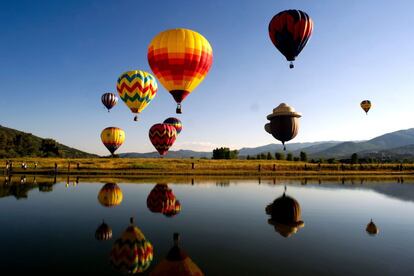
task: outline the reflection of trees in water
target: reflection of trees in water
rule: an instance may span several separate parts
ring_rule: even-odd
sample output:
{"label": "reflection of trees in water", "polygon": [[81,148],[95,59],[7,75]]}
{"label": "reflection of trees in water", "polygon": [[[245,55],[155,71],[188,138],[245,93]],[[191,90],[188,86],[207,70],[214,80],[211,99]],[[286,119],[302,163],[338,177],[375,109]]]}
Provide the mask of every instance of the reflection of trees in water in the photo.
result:
{"label": "reflection of trees in water", "polygon": [[46,182],[48,181],[38,181],[35,176],[31,177],[21,176],[6,176],[3,185],[0,185],[0,198],[9,196],[13,196],[17,199],[28,198],[28,194],[30,190],[38,188],[42,192],[49,192],[53,190],[54,181]]}
{"label": "reflection of trees in water", "polygon": [[218,181],[216,182],[216,186],[222,187],[226,187],[230,186],[230,181],[228,180],[221,180],[223,181]]}

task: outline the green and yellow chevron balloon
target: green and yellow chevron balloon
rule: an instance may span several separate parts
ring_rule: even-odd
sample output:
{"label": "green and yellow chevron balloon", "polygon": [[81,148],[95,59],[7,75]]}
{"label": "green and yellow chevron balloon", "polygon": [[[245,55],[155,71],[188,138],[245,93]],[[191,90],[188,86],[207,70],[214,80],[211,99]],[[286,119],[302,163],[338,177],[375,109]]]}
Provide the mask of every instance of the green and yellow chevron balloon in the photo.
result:
{"label": "green and yellow chevron balloon", "polygon": [[119,239],[117,239],[113,245],[110,255],[110,262],[114,268],[124,274],[134,274],[143,272],[148,269],[153,259],[153,247],[151,243],[146,239],[144,235],[139,228],[134,225],[133,218],[131,218],[131,223]]}
{"label": "green and yellow chevron balloon", "polygon": [[129,71],[124,73],[118,78],[117,85],[117,90],[120,97],[124,102],[130,109],[132,113],[137,114],[134,118],[136,122],[138,119],[138,114],[142,112],[156,95],[158,87],[155,77],[145,71],[137,70]]}

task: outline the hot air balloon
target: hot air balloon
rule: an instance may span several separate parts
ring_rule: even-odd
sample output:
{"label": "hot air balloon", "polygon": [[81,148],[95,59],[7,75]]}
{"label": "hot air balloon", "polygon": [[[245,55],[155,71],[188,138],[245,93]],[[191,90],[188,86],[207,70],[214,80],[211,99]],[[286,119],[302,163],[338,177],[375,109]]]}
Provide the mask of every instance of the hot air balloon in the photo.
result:
{"label": "hot air balloon", "polygon": [[[274,109],[272,113],[267,116],[267,119],[270,120],[270,131],[273,137],[282,142],[283,146],[286,151],[285,143],[296,137],[299,129],[299,119],[302,114],[295,112],[294,108],[282,102],[279,106]],[[269,127],[265,125],[265,129]]]}
{"label": "hot air balloon", "polygon": [[181,206],[179,202],[176,198],[172,190],[168,186],[167,184],[157,184],[151,191],[147,198],[147,206],[150,211],[157,213],[161,213],[167,216],[167,217],[171,217],[179,213],[181,209]]}
{"label": "hot air balloon", "polygon": [[275,15],[270,22],[268,27],[270,39],[278,50],[286,57],[287,61],[290,61],[290,68],[294,68],[293,62],[308,42],[313,30],[313,22],[309,16],[305,12],[298,10],[285,10]]}
{"label": "hot air balloon", "polygon": [[112,229],[103,221],[102,223],[97,229],[95,233],[95,236],[96,240],[103,241],[110,240],[112,237]]}
{"label": "hot air balloon", "polygon": [[179,247],[179,234],[174,232],[173,238],[174,242],[174,246],[170,250],[165,258],[151,271],[150,276],[168,276],[172,275],[177,276],[203,276],[204,274],[201,270],[191,259],[183,249]]}
{"label": "hot air balloon", "polygon": [[282,196],[274,200],[274,202],[266,207],[266,213],[272,217],[268,221],[268,223],[274,226],[276,231],[284,237],[289,237],[298,231],[298,229],[304,227],[304,223],[301,219],[301,211],[299,203],[294,199],[292,197],[286,196],[286,186],[285,191]]}
{"label": "hot air balloon", "polygon": [[138,70],[134,70],[123,73],[118,79],[117,84],[117,90],[121,98],[132,112],[132,113],[137,114],[134,118],[134,122],[138,120],[138,114],[142,112],[147,106],[155,96],[158,88],[156,80],[151,74],[143,71]]}
{"label": "hot air balloon", "polygon": [[151,142],[157,150],[158,151],[160,155],[165,155],[173,144],[175,142],[177,134],[175,127],[171,125],[167,124],[155,124],[150,128],[149,133],[149,137]]}
{"label": "hot air balloon", "polygon": [[371,220],[366,227],[366,232],[370,235],[375,235],[379,233],[379,230],[375,224],[372,220],[371,218]]}
{"label": "hot air balloon", "polygon": [[212,49],[208,41],[200,34],[194,31],[180,28],[168,30],[160,33],[152,40],[148,48],[148,62],[153,72],[161,83],[171,94],[177,103],[176,113],[181,114],[181,103],[203,80],[207,74],[212,64],[213,56]]}
{"label": "hot air balloon", "polygon": [[125,133],[122,129],[115,127],[106,127],[101,133],[101,139],[106,148],[109,150],[113,157],[115,151],[122,145],[125,139]]}
{"label": "hot air balloon", "polygon": [[110,109],[114,107],[117,103],[118,101],[118,97],[113,93],[105,93],[101,96],[101,100],[105,107],[107,108],[108,112],[110,112]]}
{"label": "hot air balloon", "polygon": [[107,207],[114,207],[120,205],[123,199],[123,196],[122,191],[117,184],[113,183],[108,183],[103,186],[99,192],[98,196],[98,200],[101,205]]}
{"label": "hot air balloon", "polygon": [[110,253],[110,262],[113,267],[122,273],[127,274],[134,274],[143,272],[148,269],[153,259],[153,247],[149,240],[147,240],[139,228],[134,225],[133,217],[130,220],[131,223],[123,233],[120,238],[116,240]]}
{"label": "hot air balloon", "polygon": [[182,129],[182,123],[179,119],[172,117],[168,118],[162,123],[173,125],[171,126],[174,126],[177,132],[177,135],[181,133]]}
{"label": "hot air balloon", "polygon": [[367,114],[371,107],[371,102],[368,100],[363,100],[360,104],[361,107],[366,113]]}

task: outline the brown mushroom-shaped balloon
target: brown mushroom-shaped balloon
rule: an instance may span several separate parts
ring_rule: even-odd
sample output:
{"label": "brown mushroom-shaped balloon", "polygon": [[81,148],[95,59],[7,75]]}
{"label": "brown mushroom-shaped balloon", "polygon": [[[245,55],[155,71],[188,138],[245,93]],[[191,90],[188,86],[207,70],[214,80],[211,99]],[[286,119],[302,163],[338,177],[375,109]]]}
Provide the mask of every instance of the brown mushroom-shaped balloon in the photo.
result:
{"label": "brown mushroom-shaped balloon", "polygon": [[[267,119],[270,120],[270,132],[274,138],[282,142],[283,146],[286,151],[285,142],[289,141],[296,137],[298,133],[299,127],[299,118],[301,117],[301,113],[295,112],[294,108],[282,102],[279,106],[274,109],[272,113],[267,116]],[[268,131],[269,127],[265,125],[265,130]]]}
{"label": "brown mushroom-shaped balloon", "polygon": [[112,229],[103,221],[102,223],[97,229],[95,233],[95,236],[96,240],[103,241],[110,240],[112,237]]}
{"label": "brown mushroom-shaped balloon", "polygon": [[165,259],[162,260],[154,269],[150,274],[150,276],[168,276],[172,275],[177,276],[203,276],[204,274],[200,269],[190,258],[183,249],[179,248],[179,234],[175,232],[173,238],[175,243],[168,253]]}
{"label": "brown mushroom-shaped balloon", "polygon": [[274,202],[266,207],[266,213],[272,217],[268,221],[268,223],[274,226],[276,231],[284,237],[289,237],[298,231],[298,229],[304,227],[304,223],[301,219],[301,209],[299,204],[293,197],[286,196],[286,190],[282,196],[274,200]]}
{"label": "brown mushroom-shaped balloon", "polygon": [[378,228],[372,220],[371,218],[371,221],[367,224],[366,228],[366,232],[370,235],[377,235],[379,233],[379,229]]}

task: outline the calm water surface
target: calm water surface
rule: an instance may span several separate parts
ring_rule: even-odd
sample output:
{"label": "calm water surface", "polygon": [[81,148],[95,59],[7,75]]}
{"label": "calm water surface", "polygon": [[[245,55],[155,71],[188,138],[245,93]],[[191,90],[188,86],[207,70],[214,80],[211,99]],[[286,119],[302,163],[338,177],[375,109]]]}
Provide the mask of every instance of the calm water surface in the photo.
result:
{"label": "calm water surface", "polygon": [[[177,205],[176,215],[170,210],[163,213],[151,211],[147,204],[147,198],[157,183],[129,183],[117,182],[117,200],[101,203],[98,199],[98,194],[106,182],[81,182],[75,186],[60,182],[53,184],[53,180],[33,184],[32,178],[28,177],[26,184],[0,184],[0,275],[9,275],[27,273],[38,273],[53,275],[88,273],[88,275],[119,275],[109,262],[111,249],[115,241],[129,225],[129,217],[135,217],[135,223],[153,246],[153,261],[143,275],[149,274],[166,255],[172,246],[173,232],[179,232],[181,236],[180,245],[206,275],[388,275],[414,275],[414,184],[393,182],[335,183],[309,183],[303,186],[303,181],[278,181],[275,186],[272,181],[243,180],[197,181],[193,183],[166,183],[173,194],[173,199],[181,205],[181,211]],[[266,214],[265,207],[283,195],[285,184],[287,188],[286,195],[296,200],[300,207],[304,226],[288,233],[269,223],[270,215]],[[95,239],[95,232],[104,219],[114,233],[112,239],[105,241]],[[364,230],[371,217],[379,229],[378,235],[370,235]],[[106,208],[105,204],[118,205]],[[153,203],[158,204],[155,197]]]}

